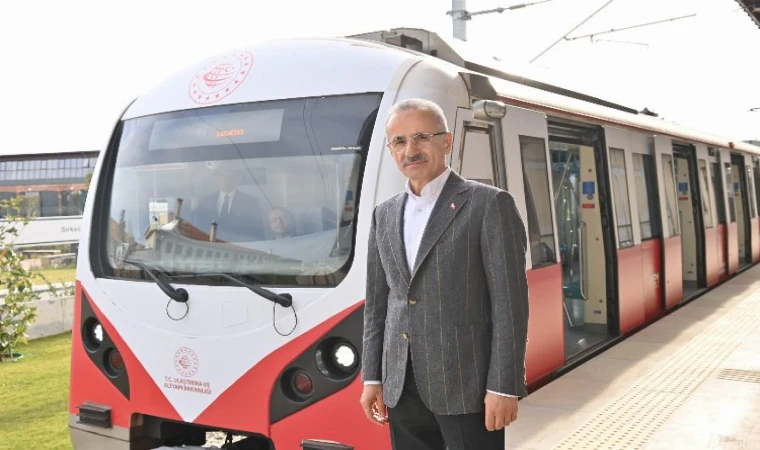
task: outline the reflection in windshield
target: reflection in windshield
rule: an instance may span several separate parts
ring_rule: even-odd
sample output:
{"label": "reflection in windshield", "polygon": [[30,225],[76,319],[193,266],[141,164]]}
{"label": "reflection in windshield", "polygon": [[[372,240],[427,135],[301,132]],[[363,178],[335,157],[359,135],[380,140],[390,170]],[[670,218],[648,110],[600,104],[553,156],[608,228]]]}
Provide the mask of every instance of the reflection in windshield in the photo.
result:
{"label": "reflection in windshield", "polygon": [[[256,130],[257,122],[246,118],[238,106],[219,107],[221,116],[215,117],[215,108],[131,120],[124,124],[118,158],[113,176],[108,234],[108,254],[118,258],[124,253],[153,267],[173,273],[221,272],[235,276],[254,275],[273,284],[337,284],[347,272],[352,254],[357,196],[361,171],[379,98],[376,94],[323,99],[292,100],[244,106],[256,117],[266,116],[269,109],[281,110],[278,130],[266,132]],[[109,262],[119,276],[133,276],[134,267],[122,266],[113,258]],[[230,127],[223,121],[223,114],[235,117],[235,133],[223,132]],[[265,127],[276,126],[270,115]],[[193,138],[181,145],[189,132]]]}

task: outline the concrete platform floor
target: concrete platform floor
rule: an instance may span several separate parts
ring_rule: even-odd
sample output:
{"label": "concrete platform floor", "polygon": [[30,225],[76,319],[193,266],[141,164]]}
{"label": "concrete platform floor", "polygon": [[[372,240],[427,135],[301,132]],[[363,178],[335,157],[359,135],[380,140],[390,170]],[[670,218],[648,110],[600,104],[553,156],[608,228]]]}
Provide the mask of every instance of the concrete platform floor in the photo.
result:
{"label": "concrete platform floor", "polygon": [[507,448],[527,450],[560,449],[760,449],[760,266],[756,266],[705,294],[530,395],[520,402],[518,421],[507,428]]}

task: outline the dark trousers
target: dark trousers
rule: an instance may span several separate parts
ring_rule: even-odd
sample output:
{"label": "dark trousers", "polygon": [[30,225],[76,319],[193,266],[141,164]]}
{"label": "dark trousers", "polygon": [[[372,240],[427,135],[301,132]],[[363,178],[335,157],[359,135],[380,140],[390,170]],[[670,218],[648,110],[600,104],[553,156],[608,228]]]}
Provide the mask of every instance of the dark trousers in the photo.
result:
{"label": "dark trousers", "polygon": [[413,373],[411,359],[409,359],[402,394],[396,407],[388,409],[392,446],[394,450],[503,450],[505,446],[505,430],[488,431],[485,426],[485,411],[471,414],[455,415],[438,415],[431,412],[421,400]]}

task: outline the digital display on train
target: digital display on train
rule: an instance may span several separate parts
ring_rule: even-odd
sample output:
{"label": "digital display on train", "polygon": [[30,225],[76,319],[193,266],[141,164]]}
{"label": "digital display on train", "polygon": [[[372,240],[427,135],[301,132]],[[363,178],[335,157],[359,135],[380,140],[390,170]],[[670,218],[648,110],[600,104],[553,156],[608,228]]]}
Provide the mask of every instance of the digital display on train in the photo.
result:
{"label": "digital display on train", "polygon": [[265,110],[236,112],[220,114],[196,115],[157,121],[153,126],[148,147],[150,151],[235,144],[245,144],[261,142],[275,142],[279,140],[282,128],[284,109]]}

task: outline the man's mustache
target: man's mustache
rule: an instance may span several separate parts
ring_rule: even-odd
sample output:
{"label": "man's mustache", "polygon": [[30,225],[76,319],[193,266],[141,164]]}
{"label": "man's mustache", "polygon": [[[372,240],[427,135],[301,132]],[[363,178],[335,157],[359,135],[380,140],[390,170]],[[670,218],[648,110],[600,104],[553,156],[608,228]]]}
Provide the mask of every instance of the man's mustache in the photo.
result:
{"label": "man's mustache", "polygon": [[411,163],[420,162],[424,162],[428,161],[428,157],[423,153],[419,153],[417,154],[412,156],[408,156],[404,158],[403,162],[403,166],[405,166]]}

